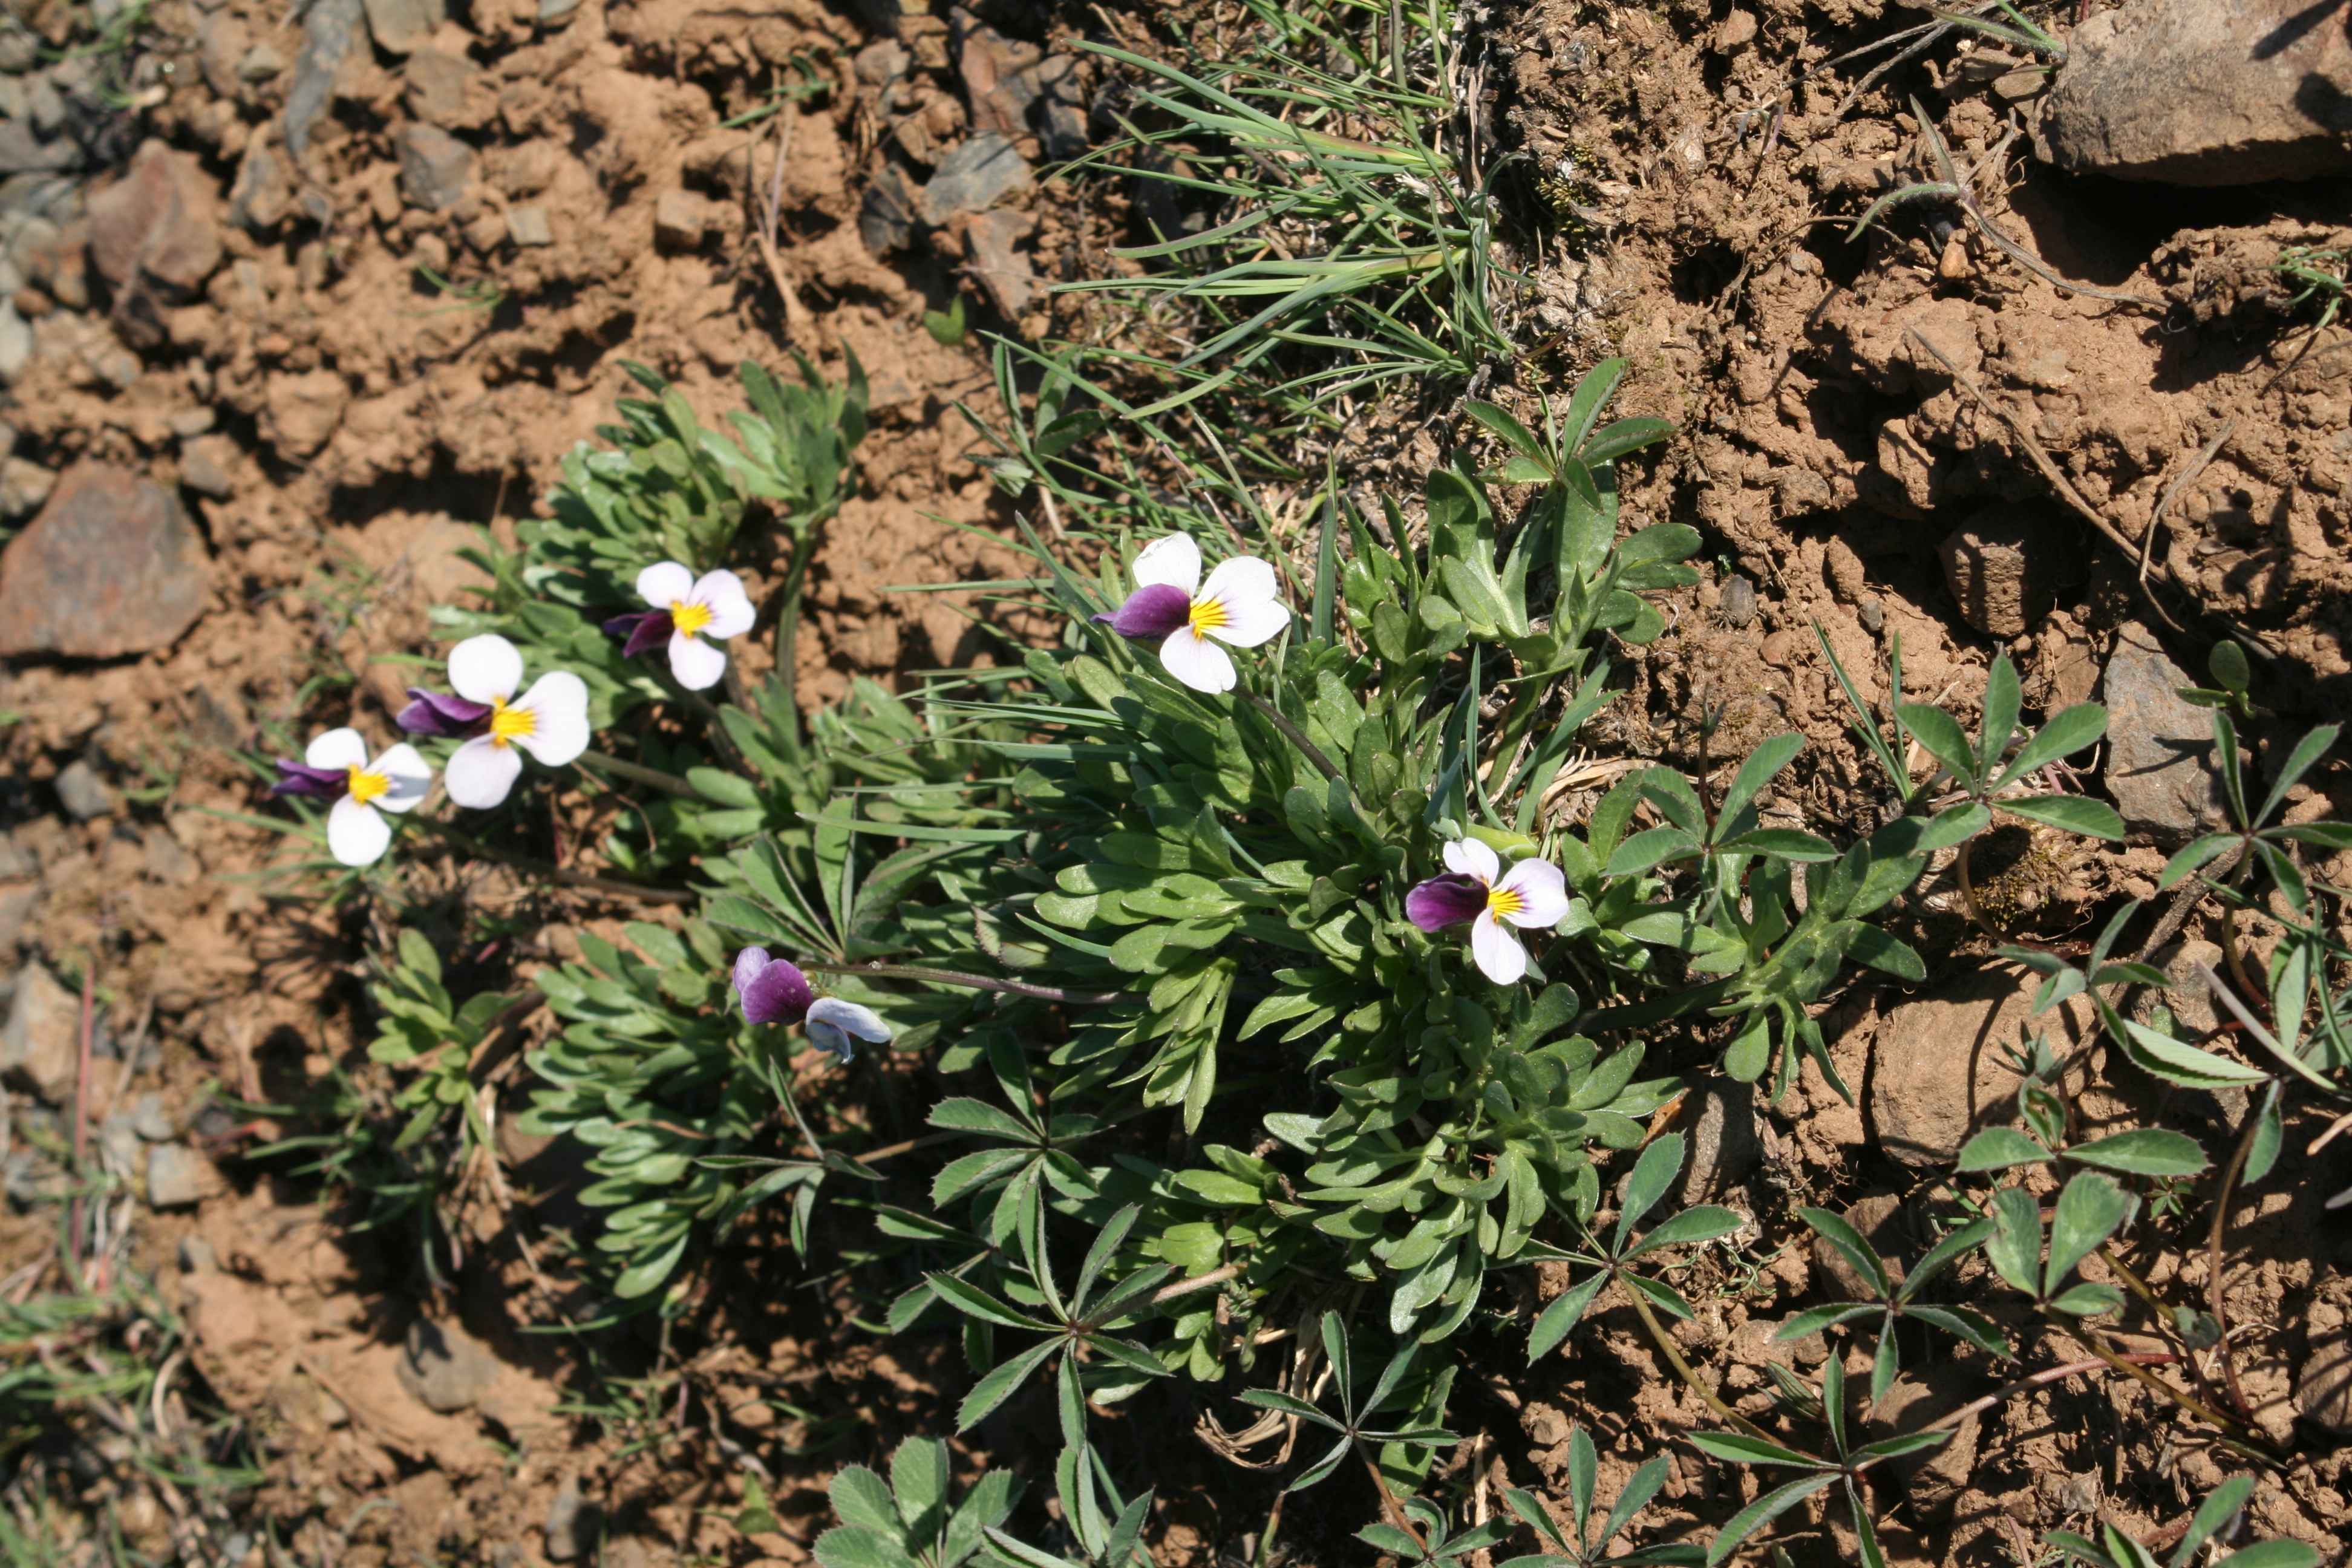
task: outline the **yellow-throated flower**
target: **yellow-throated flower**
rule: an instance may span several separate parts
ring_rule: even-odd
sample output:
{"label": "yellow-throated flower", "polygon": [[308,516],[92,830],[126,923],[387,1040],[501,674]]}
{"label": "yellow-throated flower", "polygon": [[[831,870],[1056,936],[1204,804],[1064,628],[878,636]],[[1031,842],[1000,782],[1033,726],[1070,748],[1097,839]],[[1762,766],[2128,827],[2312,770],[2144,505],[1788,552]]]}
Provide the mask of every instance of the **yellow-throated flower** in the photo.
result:
{"label": "yellow-throated flower", "polygon": [[389,847],[393,830],[381,813],[406,814],[424,799],[431,783],[432,770],[411,745],[397,742],[370,761],[365,742],[355,730],[346,727],[326,731],[309,743],[301,764],[280,759],[275,763],[282,776],[270,793],[334,800],[327,822],[330,851],[341,865],[362,867],[378,860]]}
{"label": "yellow-throated flower", "polygon": [[399,726],[413,734],[438,737],[469,736],[450,758],[444,776],[450,798],[461,806],[479,808],[498,805],[506,799],[521,770],[520,752],[528,752],[544,764],[561,767],[583,752],[590,738],[587,689],[578,675],[558,670],[543,675],[518,698],[524,670],[521,654],[503,637],[487,634],[462,640],[450,650],[446,668],[455,696],[411,688],[412,701],[398,716]]}

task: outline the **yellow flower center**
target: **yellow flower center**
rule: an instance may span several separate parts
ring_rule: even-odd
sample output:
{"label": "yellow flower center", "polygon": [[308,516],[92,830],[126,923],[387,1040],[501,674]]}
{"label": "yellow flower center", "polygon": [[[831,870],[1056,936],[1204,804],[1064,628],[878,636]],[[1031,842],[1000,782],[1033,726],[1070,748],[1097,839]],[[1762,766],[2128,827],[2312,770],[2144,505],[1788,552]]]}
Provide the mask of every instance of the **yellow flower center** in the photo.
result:
{"label": "yellow flower center", "polygon": [[365,805],[389,794],[394,783],[388,774],[369,771],[358,764],[349,767],[347,791],[350,798],[359,804]]}
{"label": "yellow flower center", "polygon": [[701,630],[714,619],[712,610],[701,604],[673,600],[670,606],[674,627],[677,632],[690,636]]}
{"label": "yellow flower center", "polygon": [[536,714],[531,710],[509,707],[504,699],[494,697],[492,700],[493,710],[489,722],[489,736],[495,746],[503,747],[517,739],[529,737],[536,733]]}
{"label": "yellow flower center", "polygon": [[1197,635],[1212,629],[1232,626],[1232,618],[1225,605],[1220,600],[1208,599],[1193,601],[1189,607],[1188,617],[1191,628]]}
{"label": "yellow flower center", "polygon": [[1527,905],[1520,892],[1507,888],[1497,887],[1488,889],[1487,910],[1498,918],[1507,917],[1522,911]]}

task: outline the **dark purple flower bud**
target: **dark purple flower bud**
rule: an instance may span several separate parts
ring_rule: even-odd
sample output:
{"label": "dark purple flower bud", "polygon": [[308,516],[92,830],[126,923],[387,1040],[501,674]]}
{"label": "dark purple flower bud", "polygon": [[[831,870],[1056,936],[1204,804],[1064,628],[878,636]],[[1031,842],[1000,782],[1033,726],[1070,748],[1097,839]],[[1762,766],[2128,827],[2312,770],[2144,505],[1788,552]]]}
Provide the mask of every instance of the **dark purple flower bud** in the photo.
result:
{"label": "dark purple flower bud", "polygon": [[349,770],[314,767],[279,758],[275,764],[283,777],[269,790],[272,795],[298,795],[331,799],[339,798],[348,792],[350,780]]}
{"label": "dark purple flower bud", "polygon": [[814,1000],[813,991],[802,971],[789,961],[771,958],[764,949],[754,947],[740,951],[734,965],[733,983],[748,1021],[756,1025],[797,1023],[805,1016]]}
{"label": "dark purple flower bud", "polygon": [[1433,933],[1450,926],[1472,921],[1488,907],[1488,887],[1475,878],[1459,873],[1447,873],[1422,881],[1408,891],[1404,903],[1408,918],[1424,932]]}
{"label": "dark purple flower bud", "polygon": [[624,658],[634,658],[667,645],[674,629],[672,616],[667,609],[624,614],[603,622],[603,629],[610,635],[625,638]]}
{"label": "dark purple flower bud", "polygon": [[474,702],[453,694],[437,693],[425,689],[410,688],[407,694],[415,700],[399,712],[395,721],[401,730],[422,737],[454,738],[464,736],[492,715],[493,710],[489,705]]}
{"label": "dark purple flower bud", "polygon": [[1188,624],[1192,602],[1189,595],[1171,584],[1160,584],[1137,588],[1115,615],[1094,616],[1096,622],[1108,624],[1117,634],[1131,639],[1160,639]]}

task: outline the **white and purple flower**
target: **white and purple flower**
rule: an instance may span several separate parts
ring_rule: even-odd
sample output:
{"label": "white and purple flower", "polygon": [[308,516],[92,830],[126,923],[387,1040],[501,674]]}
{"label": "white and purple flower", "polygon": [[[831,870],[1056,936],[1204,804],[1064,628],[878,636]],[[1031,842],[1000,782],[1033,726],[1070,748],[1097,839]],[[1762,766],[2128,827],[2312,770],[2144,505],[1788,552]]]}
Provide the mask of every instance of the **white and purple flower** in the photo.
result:
{"label": "white and purple flower", "polygon": [[446,667],[454,696],[411,687],[412,702],[396,717],[400,728],[413,734],[432,737],[467,737],[448,760],[444,778],[450,798],[461,806],[483,809],[505,801],[522,768],[520,752],[526,751],[545,765],[561,766],[576,759],[586,749],[590,736],[587,688],[579,676],[561,670],[543,675],[518,699],[523,673],[522,655],[503,637],[489,633],[465,639],[451,648]]}
{"label": "white and purple flower", "polygon": [[603,623],[605,632],[626,638],[623,656],[636,658],[667,641],[672,673],[684,689],[699,691],[717,683],[725,673],[727,653],[702,638],[723,641],[751,630],[757,615],[739,577],[730,570],[715,570],[697,578],[680,563],[665,562],[645,568],[636,578],[635,592],[654,609],[615,616]]}
{"label": "white and purple flower", "polygon": [[890,1028],[875,1012],[862,1005],[831,997],[816,998],[803,973],[788,960],[772,958],[763,948],[742,949],[734,964],[733,985],[748,1021],[755,1025],[803,1023],[812,1043],[848,1062],[857,1040],[886,1044],[891,1037]]}
{"label": "white and purple flower", "polygon": [[1473,837],[1445,845],[1443,855],[1449,872],[1421,882],[1406,893],[1406,915],[1424,932],[1433,933],[1467,921],[1472,923],[1471,948],[1476,965],[1488,979],[1499,984],[1516,984],[1527,972],[1528,958],[1520,940],[1504,927],[1536,929],[1554,926],[1570,912],[1564,876],[1559,866],[1539,858],[1523,860],[1505,873],[1495,849]]}
{"label": "white and purple flower", "polygon": [[1289,624],[1290,611],[1279,602],[1276,574],[1269,563],[1252,557],[1235,557],[1221,563],[1202,584],[1200,548],[1189,535],[1179,532],[1155,539],[1139,550],[1131,572],[1138,587],[1115,614],[1095,616],[1122,637],[1139,640],[1159,639],[1161,663],[1172,677],[1195,690],[1217,694],[1234,689],[1238,678],[1231,657],[1208,637],[1240,647],[1256,647],[1276,637]]}
{"label": "white and purple flower", "polygon": [[431,784],[432,771],[414,748],[406,743],[394,744],[370,762],[365,741],[352,728],[339,728],[320,734],[309,744],[301,764],[280,759],[275,763],[282,776],[271,794],[333,800],[328,815],[328,843],[334,858],[347,867],[363,867],[379,859],[389,847],[393,829],[381,812],[405,814],[424,800]]}

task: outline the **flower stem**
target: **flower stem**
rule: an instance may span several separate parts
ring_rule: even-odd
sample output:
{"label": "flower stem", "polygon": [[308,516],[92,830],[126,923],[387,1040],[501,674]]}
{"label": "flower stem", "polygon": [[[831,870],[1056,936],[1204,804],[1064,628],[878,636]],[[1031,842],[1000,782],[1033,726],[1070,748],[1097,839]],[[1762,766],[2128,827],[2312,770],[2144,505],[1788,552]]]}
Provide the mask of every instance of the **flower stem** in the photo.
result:
{"label": "flower stem", "polygon": [[1341,779],[1340,770],[1298,728],[1274,706],[1254,693],[1244,691],[1239,694],[1297,747],[1309,763],[1328,780]]}
{"label": "flower stem", "polygon": [[1633,1304],[1652,1339],[1684,1382],[1691,1388],[1717,1417],[1727,1422],[1751,1436],[1783,1447],[1789,1446],[1735,1410],[1700,1380],[1670,1339],[1642,1293],[1629,1285],[1624,1285],[1625,1293]]}
{"label": "flower stem", "polygon": [[600,772],[659,789],[673,795],[714,805],[725,804],[712,801],[685,778],[591,750],[583,752],[577,761]]}
{"label": "flower stem", "polygon": [[1075,1005],[1103,1005],[1142,999],[1136,994],[1124,992],[1088,993],[1010,981],[961,972],[879,963],[852,964],[807,963],[799,966],[807,972],[919,981],[984,990]]}
{"label": "flower stem", "polygon": [[800,722],[795,696],[796,642],[800,604],[806,569],[816,545],[814,523],[794,531],[792,559],[782,592],[774,642],[775,666],[772,678],[778,687],[778,703],[795,740],[800,736]]}

